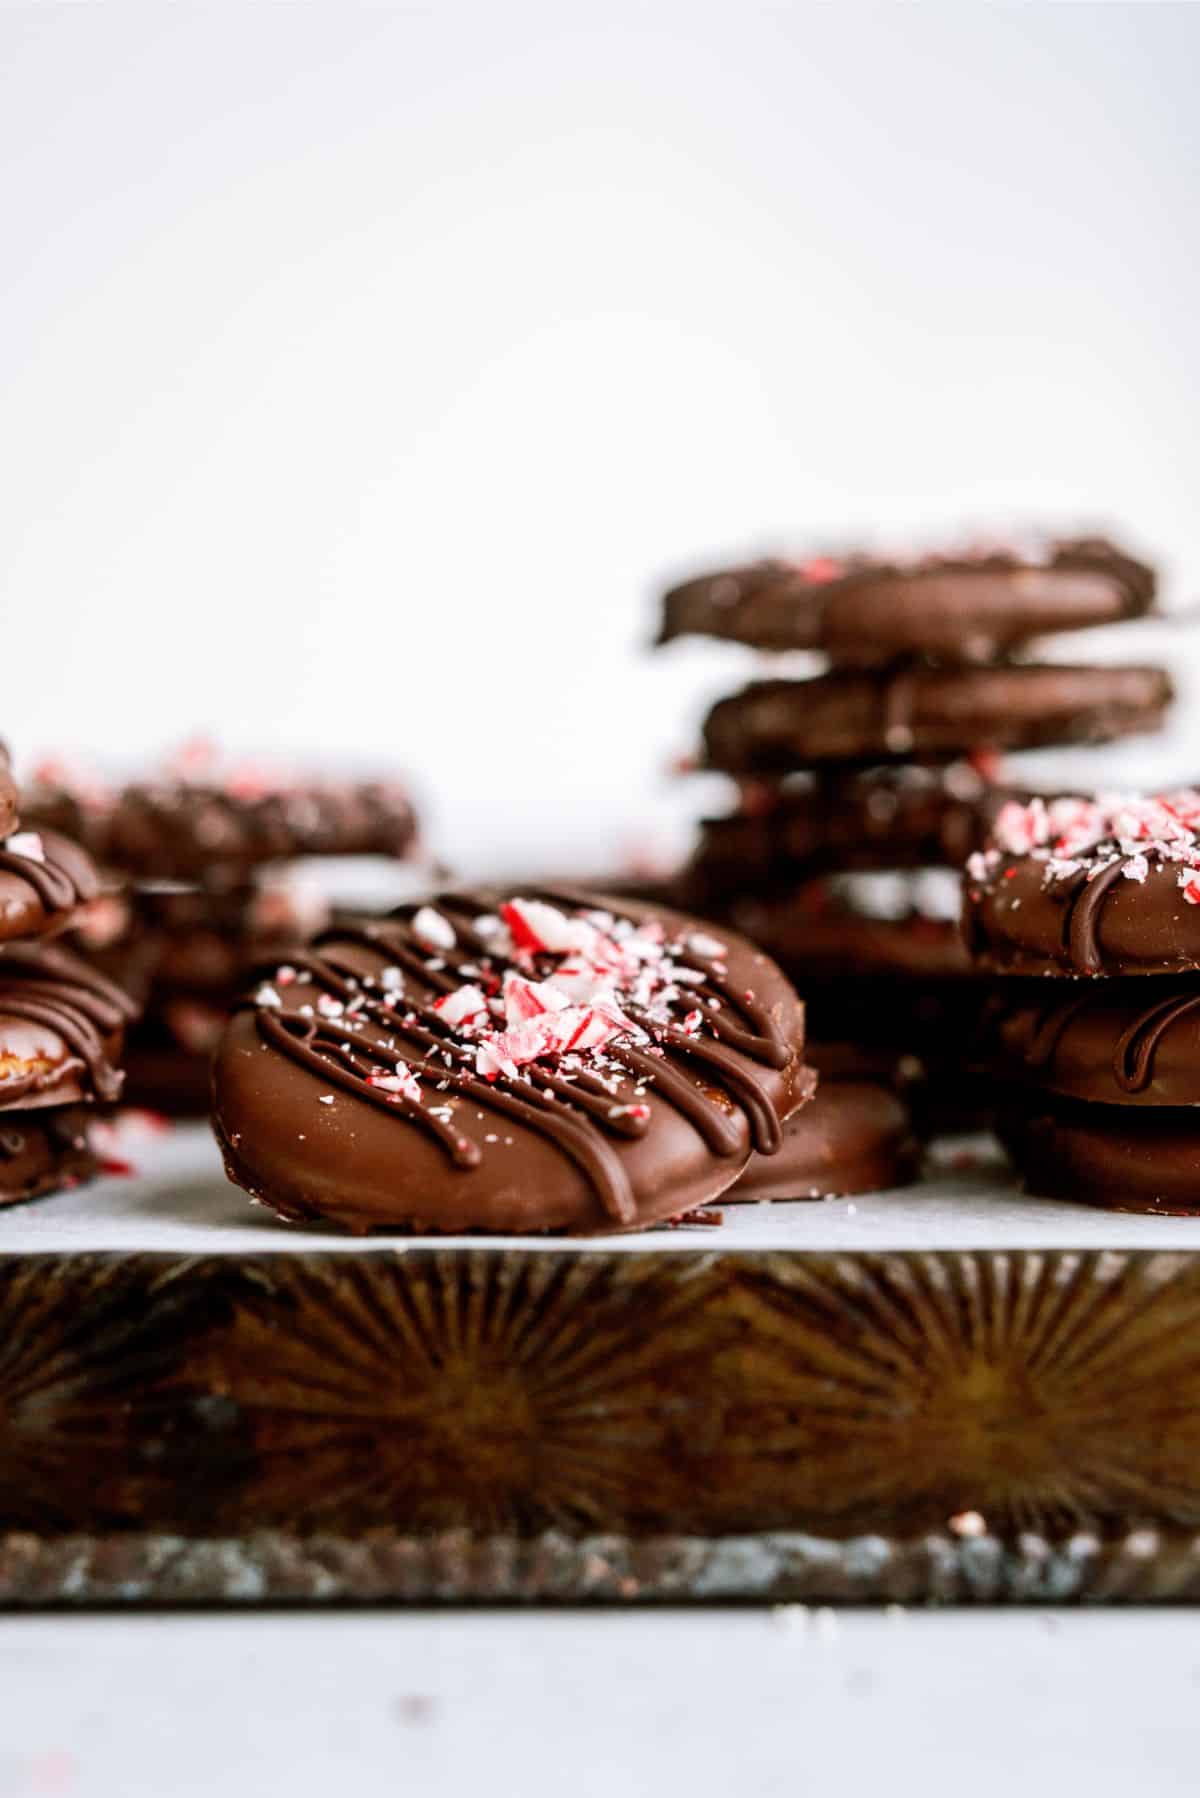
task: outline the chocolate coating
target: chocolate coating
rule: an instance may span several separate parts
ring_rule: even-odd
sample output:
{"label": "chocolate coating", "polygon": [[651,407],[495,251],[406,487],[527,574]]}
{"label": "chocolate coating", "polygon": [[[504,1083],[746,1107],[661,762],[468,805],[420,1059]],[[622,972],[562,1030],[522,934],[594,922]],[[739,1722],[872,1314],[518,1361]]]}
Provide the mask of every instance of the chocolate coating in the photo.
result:
{"label": "chocolate coating", "polygon": [[1155,867],[1140,885],[1112,874],[1102,885],[1076,874],[1046,882],[1040,865],[1014,857],[1002,864],[1001,877],[1011,868],[1013,878],[983,887],[969,881],[966,890],[966,927],[975,965],[994,972],[1070,974],[1155,974],[1200,969],[1200,912],[1184,899],[1174,868]]}
{"label": "chocolate coating", "polygon": [[0,1120],[0,1205],[13,1205],[74,1186],[98,1172],[98,1162],[88,1143],[87,1125],[88,1115],[85,1109],[70,1106],[32,1114],[20,1112],[5,1113]]}
{"label": "chocolate coating", "polygon": [[1016,1106],[1003,1112],[995,1127],[1031,1195],[1065,1199],[1118,1211],[1170,1215],[1200,1215],[1200,1119],[1193,1110],[1149,1110],[1063,1100],[1045,1102],[1032,1111]]}
{"label": "chocolate coating", "polygon": [[[964,930],[970,953],[978,967],[1008,974],[1149,975],[1200,970],[1200,794],[1187,790],[1154,798],[1091,802],[1068,799],[1039,809],[1037,802],[1012,821],[1001,815],[991,848],[970,858],[964,888]],[[1024,837],[1034,844],[1018,853],[1010,845]]]}
{"label": "chocolate coating", "polygon": [[401,857],[413,850],[416,837],[415,813],[407,790],[397,782],[316,780],[298,785],[259,786],[173,779],[131,784],[110,792],[78,792],[68,786],[43,785],[28,792],[25,807],[27,822],[60,830],[84,844],[98,862],[141,879],[235,884],[266,863],[315,855],[378,855]]}
{"label": "chocolate coating", "polygon": [[1065,1097],[1129,1107],[1183,1107],[1200,1105],[1200,977],[1129,982],[1117,980],[1082,983],[1006,982],[989,1002],[980,1030],[980,1055],[1001,1078]]}
{"label": "chocolate coating", "polygon": [[766,680],[753,683],[713,706],[703,729],[708,766],[737,774],[778,773],[826,762],[879,761],[913,756],[933,760],[953,759],[982,744],[1009,749],[1098,742],[1158,728],[1174,691],[1166,672],[1156,667],[1080,667],[1027,664],[953,669],[916,667],[877,673],[832,672],[809,680]]}
{"label": "chocolate coating", "polygon": [[689,580],[664,595],[660,643],[688,633],[731,639],[766,650],[820,649],[841,665],[867,666],[919,655],[951,663],[987,663],[1037,636],[1110,623],[1147,612],[1156,590],[1153,570],[1099,539],[1051,545],[1040,558],[1003,552],[956,558],[932,557],[906,564],[820,559],[801,562],[770,560]]}
{"label": "chocolate coating", "polygon": [[0,943],[56,933],[68,925],[79,908],[95,898],[100,891],[98,874],[88,855],[76,844],[52,831],[18,833],[0,842]]}
{"label": "chocolate coating", "polygon": [[752,1155],[748,1167],[722,1201],[744,1201],[817,1199],[890,1189],[910,1183],[918,1172],[920,1148],[906,1103],[888,1079],[854,1072],[828,1073],[820,1048],[810,1051],[820,1070],[816,1095],[785,1123],[781,1151],[774,1157]]}
{"label": "chocolate coating", "polygon": [[[488,894],[441,894],[431,907],[454,941],[432,953],[420,921],[431,913],[405,908],[391,920],[326,932],[259,1001],[236,1014],[218,1049],[214,1073],[215,1126],[230,1177],[287,1218],[326,1218],[353,1230],[391,1229],[604,1232],[637,1228],[683,1213],[719,1195],[739,1175],[752,1150],[777,1151],[783,1121],[810,1095],[815,1076],[803,1062],[803,1011],[790,987],[769,960],[725,932],[717,955],[710,932],[679,914],[579,895],[540,897],[573,929],[611,911],[599,934],[607,941],[664,928],[665,958],[652,964],[654,998],[635,999],[642,986],[617,986],[618,1003],[638,1034],[619,1033],[575,1064],[568,1049],[521,1061],[509,1074],[494,1060],[510,1037],[495,1038],[487,1009],[481,1035],[444,1022],[436,1006],[488,988],[508,1002],[512,977],[566,980],[571,958],[525,946],[498,922],[529,912],[529,899]],[[485,1052],[499,1069],[493,1079],[479,1072]],[[606,951],[587,950],[586,971]]]}
{"label": "chocolate coating", "polygon": [[15,1108],[24,1110],[89,1101],[114,1102],[122,1092],[122,1076],[117,1065],[125,1027],[136,1014],[136,1007],[126,994],[62,946],[9,946],[0,957],[0,1112]]}
{"label": "chocolate coating", "polygon": [[716,899],[767,886],[777,889],[828,871],[930,866],[960,867],[970,853],[983,844],[999,807],[1011,796],[1009,789],[988,786],[964,764],[948,770],[921,768],[875,768],[856,774],[810,779],[799,785],[757,787],[753,808],[702,822],[700,840],[684,876],[685,891],[699,910]]}

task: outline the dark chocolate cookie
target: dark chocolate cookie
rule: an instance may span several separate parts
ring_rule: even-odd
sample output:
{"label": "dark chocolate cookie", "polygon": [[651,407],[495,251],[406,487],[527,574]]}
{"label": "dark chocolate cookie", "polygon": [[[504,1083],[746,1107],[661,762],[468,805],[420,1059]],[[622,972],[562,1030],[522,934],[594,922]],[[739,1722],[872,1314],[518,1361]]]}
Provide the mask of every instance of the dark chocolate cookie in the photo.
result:
{"label": "dark chocolate cookie", "polygon": [[75,843],[51,831],[22,830],[0,841],[0,943],[57,933],[68,926],[84,906],[98,895],[101,885],[89,856]]}
{"label": "dark chocolate cookie", "polygon": [[806,680],[764,680],[714,704],[703,727],[707,765],[735,774],[772,774],[829,762],[868,762],[904,758],[952,760],[983,744],[1006,750],[1104,741],[1158,728],[1174,693],[1167,673],[1156,667],[1083,667],[1026,664],[954,669],[915,667],[876,673],[835,672]]}
{"label": "dark chocolate cookie", "polygon": [[1193,1109],[1135,1109],[1127,1106],[1048,1099],[1031,1108],[1021,1101],[1001,1112],[995,1128],[1031,1195],[1071,1200],[1116,1211],[1171,1215],[1200,1215],[1200,1116]]}
{"label": "dark chocolate cookie", "polygon": [[803,1009],[776,967],[746,943],[678,914],[584,895],[510,895],[450,893],[380,923],[332,929],[261,986],[221,1040],[214,1072],[215,1125],[231,1178],[287,1218],[326,1218],[353,1230],[392,1229],[603,1232],[636,1229],[717,1198],[741,1172],[752,1151],[777,1152],[785,1119],[810,1095],[815,1076],[803,1061]]}
{"label": "dark chocolate cookie", "polygon": [[770,560],[693,579],[666,593],[659,642],[690,633],[732,639],[765,650],[817,649],[843,665],[869,666],[917,656],[953,663],[986,663],[1041,635],[1115,622],[1148,612],[1156,590],[1153,570],[1103,541],[1085,540],[1050,545],[1042,554],[989,553],[960,557],[933,557],[902,564],[819,558],[797,562]]}
{"label": "dark chocolate cookie", "polygon": [[1109,796],[1096,800],[1070,798],[1006,807],[998,816],[987,848],[968,859],[965,887],[965,930],[975,964],[990,971],[1039,974],[1160,974],[1200,969],[1200,792],[1186,789],[1148,798]]}
{"label": "dark chocolate cookie", "polygon": [[1138,980],[1103,980],[1080,983],[1005,981],[990,999],[981,1024],[977,1054],[998,1078],[1059,1096],[1114,1105],[1145,1107],[1200,1107],[1200,976],[1185,976]]}
{"label": "dark chocolate cookie", "polygon": [[9,946],[0,957],[0,1112],[17,1107],[22,1110],[90,1101],[113,1103],[122,1093],[122,1076],[118,1067],[124,1029],[136,1014],[136,1007],[126,994],[72,953],[58,945]]}
{"label": "dark chocolate cookie", "polygon": [[0,1207],[16,1204],[75,1186],[98,1172],[98,1163],[88,1139],[88,1113],[84,1107],[66,1107],[33,1113],[7,1112],[0,1118]]}
{"label": "dark chocolate cookie", "polygon": [[293,784],[256,779],[246,772],[222,784],[206,779],[165,779],[134,783],[111,790],[92,784],[80,789],[66,784],[38,784],[27,794],[23,812],[28,823],[53,827],[83,843],[98,862],[142,880],[202,881],[211,885],[237,883],[268,862],[318,855],[346,856],[372,854],[399,858],[413,851],[417,824],[409,792],[399,782],[314,780]]}

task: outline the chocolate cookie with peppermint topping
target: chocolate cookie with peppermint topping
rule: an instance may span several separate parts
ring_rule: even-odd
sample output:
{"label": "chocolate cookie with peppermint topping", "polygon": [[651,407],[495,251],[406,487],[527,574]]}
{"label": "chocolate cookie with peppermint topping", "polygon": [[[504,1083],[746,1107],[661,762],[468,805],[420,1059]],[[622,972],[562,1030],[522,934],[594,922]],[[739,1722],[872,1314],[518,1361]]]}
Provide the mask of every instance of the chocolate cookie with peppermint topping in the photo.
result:
{"label": "chocolate cookie with peppermint topping", "polygon": [[1009,664],[987,667],[946,668],[921,665],[874,671],[839,670],[807,680],[773,679],[754,682],[712,706],[704,725],[705,762],[710,767],[737,775],[769,775],[833,763],[867,763],[908,758],[932,762],[953,760],[984,745],[1003,750],[1101,742],[1158,728],[1174,693],[1167,673],[1158,667]]}
{"label": "chocolate cookie with peppermint topping", "polygon": [[1200,791],[1186,789],[1148,797],[1107,796],[1010,803],[998,815],[988,846],[968,858],[965,883],[964,924],[969,952],[978,967],[994,972],[1077,975],[1152,975],[1200,969]]}
{"label": "chocolate cookie with peppermint topping", "polygon": [[803,1008],[777,967],[739,938],[669,911],[589,895],[455,892],[377,923],[336,926],[263,980],[233,1019],[218,1048],[214,1074],[214,1124],[230,1178],[287,1219],[326,1219],[348,1229],[591,1233],[633,1230],[676,1216],[720,1195],[741,1173],[752,1153],[776,1154],[785,1121],[811,1096],[816,1077],[803,1058]]}
{"label": "chocolate cookie with peppermint topping", "polygon": [[1153,569],[1101,539],[1084,539],[1045,545],[1027,552],[988,549],[956,556],[931,556],[902,563],[820,556],[806,560],[769,560],[701,576],[673,588],[664,595],[660,643],[689,633],[731,639],[765,650],[815,649],[842,665],[870,666],[917,656],[950,663],[987,663],[1038,636],[1114,622],[1148,612],[1155,594]]}
{"label": "chocolate cookie with peppermint topping", "polygon": [[0,840],[0,945],[20,939],[54,934],[66,928],[100,892],[100,880],[90,857],[77,844],[53,831],[21,830]]}
{"label": "chocolate cookie with peppermint topping", "polygon": [[206,761],[196,769],[170,769],[160,777],[113,787],[95,777],[79,778],[49,763],[27,793],[23,810],[27,822],[61,831],[83,844],[98,862],[140,880],[199,881],[210,887],[242,883],[268,863],[310,856],[409,855],[417,842],[416,816],[408,789],[398,781],[293,777],[248,764],[219,768]]}

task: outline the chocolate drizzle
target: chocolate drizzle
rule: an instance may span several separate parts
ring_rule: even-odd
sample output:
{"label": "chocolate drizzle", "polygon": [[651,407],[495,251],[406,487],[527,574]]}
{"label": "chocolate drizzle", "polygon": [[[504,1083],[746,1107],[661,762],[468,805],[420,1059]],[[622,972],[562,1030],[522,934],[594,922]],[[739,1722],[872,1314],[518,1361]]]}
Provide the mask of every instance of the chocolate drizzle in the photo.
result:
{"label": "chocolate drizzle", "polygon": [[1097,940],[1098,923],[1107,895],[1126,866],[1125,858],[1119,857],[1106,866],[1083,873],[1070,893],[1067,912],[1064,922],[1064,943],[1071,965],[1078,973],[1098,974],[1103,966]]}
{"label": "chocolate drizzle", "polygon": [[1112,1062],[1114,1080],[1123,1091],[1132,1094],[1144,1091],[1151,1081],[1155,1051],[1163,1037],[1172,1024],[1200,1006],[1200,992],[1175,996],[1150,1007],[1123,1032],[1115,1047]]}
{"label": "chocolate drizzle", "polygon": [[46,1067],[0,1079],[0,1100],[10,1106],[15,1100],[50,1091],[72,1076],[82,1074],[97,1099],[109,1104],[119,1098],[124,1075],[112,1064],[115,1041],[137,1009],[119,989],[64,949],[9,947],[0,960],[0,1015],[38,1025],[60,1036],[68,1052],[66,1058]]}
{"label": "chocolate drizzle", "polygon": [[7,848],[7,840],[0,840],[0,872],[11,874],[27,883],[33,890],[47,914],[70,911],[83,901],[94,897],[99,888],[98,880],[86,878],[92,871],[78,850],[72,855],[73,867],[69,867],[56,856],[56,843],[51,835],[43,842],[44,860],[15,852]]}
{"label": "chocolate drizzle", "polygon": [[[617,1001],[639,1033],[625,1032],[605,1042],[599,1068],[586,1053],[528,1061],[515,1073],[503,1069],[487,1079],[476,1070],[477,1041],[448,1022],[427,995],[441,997],[476,983],[496,994],[508,972],[541,981],[561,958],[541,951],[516,956],[498,950],[496,936],[478,928],[480,914],[495,914],[496,894],[454,892],[432,902],[454,930],[454,947],[431,950],[412,927],[417,908],[405,907],[383,923],[337,926],[289,961],[302,980],[302,1011],[291,979],[280,985],[279,1004],[258,1002],[254,1017],[262,1040],[328,1084],[418,1127],[435,1139],[456,1168],[477,1167],[482,1149],[458,1129],[442,1097],[456,1095],[548,1139],[586,1175],[608,1217],[626,1227],[637,1222],[639,1209],[627,1168],[609,1139],[640,1139],[648,1130],[650,1107],[621,1101],[625,1078],[649,1090],[691,1122],[711,1152],[721,1157],[739,1154],[745,1139],[736,1117],[742,1112],[759,1153],[775,1153],[782,1136],[771,1083],[753,1065],[778,1073],[795,1061],[795,1052],[769,1008],[751,991],[739,988],[722,961],[672,939],[664,983],[678,970],[690,976],[665,1003],[667,1020],[617,993]],[[590,904],[581,896],[546,891],[537,900],[578,914]],[[702,1025],[685,1028],[684,1019],[697,1012]],[[379,966],[365,972],[362,952]],[[409,1068],[421,1084],[408,1084]]]}

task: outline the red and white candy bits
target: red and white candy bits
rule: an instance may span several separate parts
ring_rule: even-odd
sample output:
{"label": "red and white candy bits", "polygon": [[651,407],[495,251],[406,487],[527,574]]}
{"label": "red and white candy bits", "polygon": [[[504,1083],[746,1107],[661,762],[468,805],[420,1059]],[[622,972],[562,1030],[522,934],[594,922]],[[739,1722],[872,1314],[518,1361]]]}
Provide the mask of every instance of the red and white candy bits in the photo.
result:
{"label": "red and white candy bits", "polygon": [[987,849],[972,854],[966,868],[971,879],[984,885],[995,876],[1006,857],[1027,856],[1045,865],[1045,884],[1083,872],[1089,880],[1119,862],[1122,877],[1144,883],[1153,866],[1178,865],[1178,884],[1187,902],[1200,905],[1200,790],[1182,789],[1152,796],[1102,795],[1096,798],[1062,797],[1048,803],[1038,797],[1024,804],[1010,800],[998,814]]}

